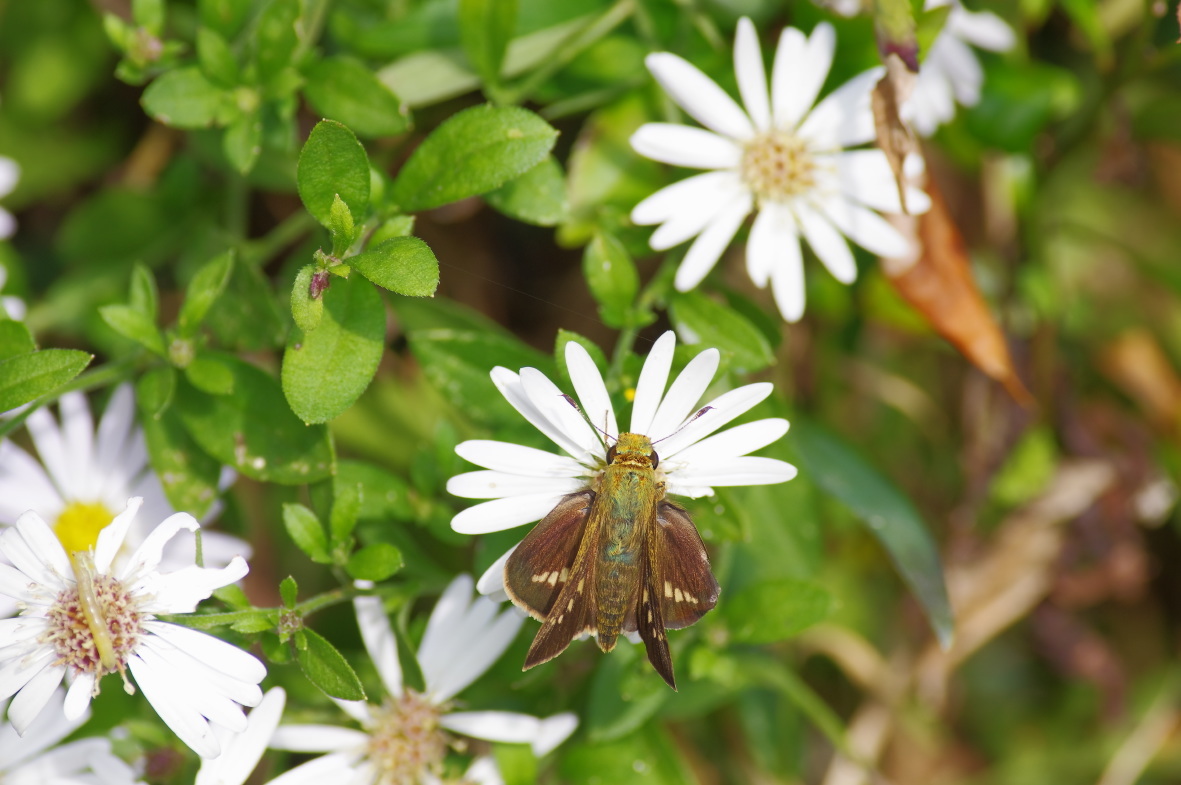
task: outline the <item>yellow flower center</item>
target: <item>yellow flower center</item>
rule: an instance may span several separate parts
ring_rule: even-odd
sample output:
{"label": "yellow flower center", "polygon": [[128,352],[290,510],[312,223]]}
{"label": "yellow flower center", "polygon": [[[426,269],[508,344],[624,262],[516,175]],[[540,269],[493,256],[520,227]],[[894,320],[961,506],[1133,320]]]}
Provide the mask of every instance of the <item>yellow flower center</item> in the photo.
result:
{"label": "yellow flower center", "polygon": [[760,201],[785,201],[815,187],[815,160],[806,142],[792,133],[783,131],[772,131],[753,138],[745,145],[740,170],[742,179]]}
{"label": "yellow flower center", "polygon": [[449,742],[448,736],[438,722],[443,710],[415,690],[405,689],[401,697],[387,699],[383,705],[374,711],[368,748],[368,759],[378,772],[377,785],[414,785],[423,781],[426,774],[440,777]]}
{"label": "yellow flower center", "polygon": [[100,502],[82,502],[76,501],[70,503],[58,518],[54,526],[55,533],[68,553],[88,551],[96,545],[99,532],[113,521],[115,515]]}

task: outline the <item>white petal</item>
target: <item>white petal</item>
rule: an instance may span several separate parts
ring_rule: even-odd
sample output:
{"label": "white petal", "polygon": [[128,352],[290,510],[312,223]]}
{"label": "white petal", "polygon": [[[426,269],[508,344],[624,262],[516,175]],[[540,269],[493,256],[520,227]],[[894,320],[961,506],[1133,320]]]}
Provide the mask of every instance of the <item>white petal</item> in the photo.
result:
{"label": "white petal", "polygon": [[359,628],[365,647],[377,670],[388,693],[399,698],[402,694],[402,671],[397,650],[397,644],[381,599],[375,596],[362,596],[354,598],[353,603]]}
{"label": "white petal", "polygon": [[823,208],[824,215],[831,220],[838,230],[862,247],[880,256],[896,258],[909,256],[913,251],[911,243],[877,213],[839,198],[833,198],[825,201]]}
{"label": "white petal", "polygon": [[[897,183],[884,153],[877,149],[847,151],[826,159],[830,164],[839,190],[847,197],[882,212],[901,213],[902,209]],[[926,212],[930,205],[929,197],[917,188],[907,188],[907,208],[912,215]]]}
{"label": "white petal", "polygon": [[364,700],[350,701],[332,697],[332,701],[345,713],[363,727],[369,727],[373,721],[373,715],[369,704]]}
{"label": "white petal", "polygon": [[755,383],[729,391],[719,396],[707,404],[708,411],[692,420],[668,437],[662,443],[663,457],[667,460],[671,460],[683,449],[697,442],[755,406],[770,395],[774,385],[768,383]]}
{"label": "white petal", "polygon": [[114,558],[124,543],[129,528],[142,504],[143,499],[139,497],[133,497],[126,500],[126,504],[124,510],[99,532],[94,551],[94,562],[96,570],[104,575],[109,573]]}
{"label": "white petal", "polygon": [[722,170],[706,172],[689,177],[662,188],[640,202],[633,209],[630,216],[633,223],[640,225],[650,225],[662,223],[700,206],[702,201],[714,197],[724,184],[739,182],[735,172]]}
{"label": "white petal", "polygon": [[73,577],[73,570],[59,541],[47,524],[33,510],[20,515],[15,526],[0,534],[0,553],[30,579],[46,587],[63,587],[63,579]]}
{"label": "white petal", "polygon": [[156,666],[149,664],[139,656],[131,656],[127,664],[142,692],[161,718],[183,742],[203,758],[212,758],[220,754],[221,749],[208,723],[196,708],[171,683],[171,674],[160,672]]}
{"label": "white petal", "polygon": [[772,94],[774,121],[775,127],[786,130],[794,128],[814,104],[831,67],[835,45],[835,33],[831,25],[823,23],[817,25],[809,38],[805,39],[802,32],[794,28],[785,28],[781,35],[772,71]]}
{"label": "white petal", "polygon": [[876,133],[870,103],[871,91],[884,73],[884,69],[878,66],[852,78],[821,101],[804,121],[799,130],[800,136],[811,141],[823,151],[863,144],[875,138]]}
{"label": "white petal", "polygon": [[567,434],[540,411],[526,392],[520,377],[517,373],[498,366],[493,369],[490,374],[492,380],[505,398],[524,418],[561,448],[577,460],[585,453],[577,441]]}
{"label": "white petal", "polygon": [[476,590],[479,594],[489,596],[494,602],[503,601],[489,595],[504,594],[504,568],[510,555],[515,551],[518,546],[514,545],[487,568],[476,582]]}
{"label": "white petal", "polygon": [[[683,212],[671,218],[656,229],[649,238],[649,244],[652,249],[658,251],[668,250],[701,234],[711,222],[715,220],[728,202],[741,198],[746,191],[745,186],[736,185],[732,188],[728,185],[706,196]],[[738,177],[731,177],[736,183]],[[724,172],[728,177],[733,173]]]}
{"label": "white petal", "polygon": [[10,158],[0,156],[0,197],[5,196],[13,190],[19,180],[20,174],[20,168],[16,161]]}
{"label": "white petal", "polygon": [[749,454],[778,440],[788,431],[788,421],[781,418],[771,418],[743,424],[706,438],[677,453],[675,461],[689,465],[700,463],[721,462]]}
{"label": "white petal", "polygon": [[[9,723],[0,723],[0,771],[12,776],[20,764],[26,760],[40,758],[46,750],[53,748],[83,723],[64,719],[62,711],[65,690],[58,690],[51,697],[41,715],[26,731],[22,736],[18,736],[15,728]],[[2,701],[0,703],[0,714],[3,710]]]}
{"label": "white petal", "polygon": [[738,24],[734,47],[734,65],[740,93],[747,112],[753,125],[761,132],[769,131],[771,124],[771,112],[765,68],[757,33],[749,18],[742,17]]}
{"label": "white petal", "polygon": [[489,501],[476,505],[460,512],[453,517],[451,524],[454,531],[464,534],[482,534],[511,528],[542,519],[561,501],[565,494],[537,494]]}
{"label": "white petal", "polygon": [[8,707],[7,717],[22,737],[32,722],[46,707],[65,675],[66,670],[64,666],[51,667],[42,669],[19,690]]}
{"label": "white petal", "polygon": [[[201,527],[194,517],[187,513],[175,513],[167,518],[156,527],[151,532],[137,548],[121,571],[122,577],[127,578],[154,570],[159,566],[164,545],[182,529],[194,532]],[[132,508],[132,500],[128,500],[128,509],[134,515]],[[138,502],[134,507],[138,509]]]}
{"label": "white petal", "polygon": [[542,719],[540,731],[533,741],[533,751],[536,756],[541,757],[554,749],[569,737],[576,729],[578,725],[578,716],[572,712],[565,712]]}
{"label": "white petal", "polygon": [[42,465],[26,452],[8,440],[0,440],[0,523],[13,523],[22,514],[30,509],[35,510],[45,518],[55,519],[65,505]]}
{"label": "white petal", "polygon": [[753,199],[749,193],[742,193],[725,205],[705,228],[691,246],[676,273],[675,286],[678,291],[687,291],[699,284],[715,265],[753,207]]}
{"label": "white petal", "polygon": [[418,660],[422,663],[449,656],[451,642],[458,638],[467,619],[468,610],[471,605],[474,582],[468,574],[460,574],[450,582],[440,597],[431,613],[417,653]]}
{"label": "white petal", "polygon": [[152,572],[142,575],[131,584],[132,590],[145,596],[143,609],[155,613],[191,613],[200,601],[209,597],[215,589],[237,582],[250,571],[246,563],[241,557],[234,557],[224,568],[216,569],[191,566],[166,574]]}
{"label": "white petal", "polygon": [[603,437],[596,433],[566,394],[541,372],[533,368],[522,368],[520,374],[521,383],[525,393],[538,411],[579,446],[581,452],[574,455],[577,460],[586,454],[603,454],[602,442]]}
{"label": "white petal", "polygon": [[222,754],[216,758],[204,760],[196,776],[195,785],[242,785],[256,767],[278,725],[284,708],[286,695],[282,687],[275,687],[268,691],[259,705],[249,714],[247,730],[232,737],[223,747]]}
{"label": "white petal", "polygon": [[350,785],[357,779],[358,773],[356,767],[362,756],[361,751],[336,752],[311,760],[285,772],[270,781],[267,785],[324,785],[329,782],[333,785]]}
{"label": "white petal", "polygon": [[69,687],[63,703],[63,713],[66,718],[75,721],[80,720],[83,716],[87,715],[92,697],[96,678],[93,673],[83,673],[76,677]]}
{"label": "white petal", "polygon": [[697,404],[713,379],[720,361],[720,354],[717,349],[711,348],[700,353],[691,360],[673,382],[663,400],[653,419],[649,435],[654,441],[662,443],[659,450],[662,455],[669,449],[667,438],[673,434],[696,409]]}
{"label": "white petal", "polygon": [[534,716],[504,711],[476,711],[447,714],[440,718],[440,725],[456,733],[475,738],[506,743],[532,743],[539,735],[541,728],[541,721]]}
{"label": "white petal", "polygon": [[494,758],[484,755],[474,759],[464,774],[464,782],[469,782],[475,785],[505,785],[505,781],[501,775]]}
{"label": "white petal", "polygon": [[[456,652],[459,656],[455,658],[432,680],[427,677],[427,685],[433,697],[440,702],[448,700],[476,680],[500,657],[515,638],[524,620],[522,616],[510,611],[496,615],[491,624],[480,627],[478,640],[473,636],[469,637],[467,644],[459,647]],[[486,598],[480,597],[473,602],[473,609],[487,607],[495,612],[499,605]],[[476,626],[470,619],[465,623],[470,629]],[[424,679],[427,670],[424,663]]]}
{"label": "white petal", "polygon": [[618,435],[619,431],[612,404],[601,374],[587,350],[575,340],[567,343],[565,354],[567,369],[576,392],[584,414],[592,426],[612,436]]}
{"label": "white petal", "polygon": [[[69,493],[75,498],[92,498],[96,488],[95,469],[102,470],[94,461],[94,425],[87,399],[82,393],[66,393],[59,401],[63,440],[67,452]],[[59,482],[68,482],[63,478],[59,478]]]}
{"label": "white petal", "polygon": [[647,67],[667,94],[691,116],[706,127],[728,138],[744,141],[750,139],[755,133],[748,117],[733,99],[712,80],[697,68],[680,57],[670,53],[653,53],[644,58]]}
{"label": "white petal", "polygon": [[504,442],[485,440],[468,440],[455,447],[456,454],[470,462],[488,469],[514,474],[546,478],[564,478],[579,475],[584,471],[580,464],[568,457],[525,446]]}
{"label": "white petal", "polygon": [[496,471],[475,471],[454,476],[448,480],[447,491],[453,495],[465,498],[493,499],[535,494],[554,494],[563,495],[575,492],[586,486],[585,480],[570,477],[552,478],[533,477]]}
{"label": "white petal", "polygon": [[663,123],[649,123],[640,127],[630,138],[630,144],[638,154],[654,160],[673,165],[696,169],[735,169],[741,161],[742,149],[733,141],[710,131],[687,126]]}
{"label": "white petal", "polygon": [[95,454],[95,462],[98,467],[106,468],[119,466],[127,468],[127,476],[133,476],[144,469],[144,463],[134,466],[126,466],[126,450],[129,445],[129,440],[135,428],[135,407],[134,394],[130,384],[125,383],[118,386],[112,394],[100,421],[96,437]]}
{"label": "white petal", "polygon": [[998,52],[1006,51],[1016,46],[1016,37],[1012,28],[1000,18],[991,12],[971,12],[957,5],[949,15],[946,26],[954,35],[978,47]]}
{"label": "white petal", "polygon": [[[63,494],[73,498],[72,490],[73,484],[70,474],[71,466],[63,434],[56,421],[46,408],[41,408],[30,414],[26,421],[26,428],[35,445],[37,453],[55,485]],[[81,393],[67,393],[66,396],[81,396]]]}
{"label": "white petal", "polygon": [[[256,685],[266,676],[266,668],[257,658],[228,642],[209,634],[183,626],[160,621],[144,622],[145,629],[176,647],[180,651],[194,658],[204,666],[225,674],[242,683]],[[246,705],[255,705],[256,701]]]}
{"label": "white petal", "polygon": [[[232,679],[206,666],[187,654],[151,636],[138,644],[135,656],[154,673],[158,673],[168,680],[166,700],[185,704],[209,720],[236,733],[246,730],[247,720],[240,704],[227,694],[225,688],[231,686]],[[254,705],[261,701],[261,693],[255,685],[248,685],[256,691],[249,702]]]}
{"label": "white petal", "polygon": [[652,346],[641,370],[636,386],[630,428],[631,433],[647,434],[651,433],[651,425],[663,396],[674,355],[676,343],[675,333],[670,330],[664,332]]}
{"label": "white petal", "polygon": [[840,282],[847,284],[856,279],[857,269],[852,253],[843,237],[827,219],[803,205],[797,205],[796,208],[802,233],[805,240],[832,275]]}
{"label": "white petal", "polygon": [[754,456],[745,456],[709,465],[696,466],[687,471],[676,473],[676,482],[692,486],[732,486],[774,484],[791,480],[798,472],[794,466],[781,460]]}
{"label": "white petal", "polygon": [[363,750],[369,741],[369,734],[353,729],[327,725],[310,725],[284,725],[279,727],[274,734],[269,745],[271,748],[296,752],[345,752],[353,750]]}

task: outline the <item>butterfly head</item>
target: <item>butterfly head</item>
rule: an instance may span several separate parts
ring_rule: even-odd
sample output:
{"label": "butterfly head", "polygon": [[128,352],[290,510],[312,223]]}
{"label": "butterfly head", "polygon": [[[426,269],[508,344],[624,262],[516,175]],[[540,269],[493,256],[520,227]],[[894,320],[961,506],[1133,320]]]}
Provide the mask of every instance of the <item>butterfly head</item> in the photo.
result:
{"label": "butterfly head", "polygon": [[655,469],[659,466],[659,457],[654,448],[650,439],[644,435],[632,433],[621,433],[615,443],[608,448],[606,457],[608,465],[615,465],[639,467]]}

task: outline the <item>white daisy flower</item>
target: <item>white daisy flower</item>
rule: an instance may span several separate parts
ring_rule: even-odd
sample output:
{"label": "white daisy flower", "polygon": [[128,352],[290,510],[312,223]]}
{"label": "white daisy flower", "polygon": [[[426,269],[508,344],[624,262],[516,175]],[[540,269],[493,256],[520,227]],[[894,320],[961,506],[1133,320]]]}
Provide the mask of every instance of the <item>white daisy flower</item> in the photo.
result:
{"label": "white daisy flower", "polygon": [[979,103],[984,76],[983,70],[970,45],[997,52],[1008,51],[1017,41],[1012,28],[992,12],[971,12],[962,7],[959,0],[926,0],[926,11],[951,5],[945,24],[922,61],[911,95],[901,108],[901,115],[921,136],[930,136],[942,125],[954,118],[956,102],[969,107]]}
{"label": "white daisy flower", "polygon": [[[89,711],[72,720],[66,719],[61,711],[66,692],[57,688],[49,697],[51,708],[36,719],[21,737],[11,725],[0,726],[0,782],[9,785],[138,785],[133,769],[114,755],[107,738],[85,738],[58,746],[61,741],[89,719]],[[0,715],[3,715],[7,701],[0,701]]]}
{"label": "white daisy flower", "polygon": [[215,726],[214,731],[222,751],[216,758],[204,758],[193,785],[242,785],[251,775],[269,744],[279,723],[285,706],[286,694],[282,687],[274,687],[266,692],[261,702],[249,713],[246,730],[240,733],[234,733],[221,726]]}
{"label": "white daisy flower", "polygon": [[[15,522],[25,511],[32,510],[49,523],[68,551],[84,550],[94,545],[98,532],[111,522],[130,496],[144,498],[143,514],[134,522],[116,562],[124,559],[151,533],[153,521],[163,520],[174,512],[149,461],[143,431],[136,425],[134,392],[129,384],[116,387],[96,430],[86,397],[80,392],[68,392],[59,399],[60,424],[45,407],[29,414],[26,425],[41,462],[7,439],[0,442],[0,529]],[[202,550],[205,565],[223,567],[236,555],[250,558],[249,544],[224,532],[202,531]],[[191,535],[175,538],[165,550],[164,566],[173,569],[195,563],[195,539]],[[234,478],[234,472],[225,468],[221,479],[223,490]],[[216,504],[204,518],[214,517],[220,509]]]}
{"label": "white daisy flower", "polygon": [[[0,199],[11,193],[19,180],[20,174],[20,167],[14,160],[0,155]],[[12,214],[0,207],[0,240],[8,239],[16,232],[16,222]],[[15,319],[24,317],[11,316]]]}
{"label": "white daisy flower", "polygon": [[[794,27],[785,29],[780,38],[768,89],[760,46],[753,24],[744,17],[739,23],[734,49],[735,71],[745,110],[699,69],[672,53],[649,54],[646,65],[668,95],[705,128],[663,123],[644,124],[631,138],[632,148],[645,157],[673,165],[706,171],[660,190],[637,205],[630,216],[637,225],[660,225],[649,241],[654,250],[664,250],[696,237],[675,275],[676,290],[690,291],[710,272],[749,214],[756,212],[746,249],[747,272],[758,287],[770,285],[783,318],[794,322],[803,315],[805,299],[801,237],[838,281],[849,283],[856,279],[857,267],[845,237],[882,257],[903,256],[910,243],[877,212],[902,212],[898,189],[884,152],[876,149],[846,149],[866,144],[876,137],[869,95],[884,71],[874,68],[850,80],[813,106],[829,72],[835,48],[835,32],[824,22],[807,37]],[[907,206],[913,214],[929,208],[929,198],[918,189],[907,188]]]}
{"label": "white daisy flower", "polygon": [[[404,686],[396,641],[379,597],[357,597],[354,604],[364,644],[373,661],[387,693],[382,705],[347,701],[336,701],[362,728],[356,729],[330,725],[280,725],[270,745],[274,748],[307,753],[326,753],[275,778],[270,785],[319,785],[325,781],[340,785],[400,785],[441,783],[444,758],[453,741],[452,734],[494,741],[531,744],[535,755],[545,755],[568,737],[577,727],[577,716],[567,712],[544,719],[512,712],[492,711],[453,712],[452,699],[488,669],[513,640],[524,620],[514,612],[499,613],[496,604],[484,598],[472,598],[473,581],[463,574],[451,582],[431,614],[416,657],[425,681],[425,693]],[[476,760],[465,776],[483,784],[501,781],[494,762]]]}
{"label": "white daisy flower", "polygon": [[[23,300],[19,297],[4,295],[0,295],[0,311],[4,312],[8,319],[19,321],[23,320],[27,312],[26,306]],[[8,273],[7,269],[2,265],[0,265],[0,291],[2,291],[7,281]],[[3,217],[7,214],[0,210],[0,224],[3,224]],[[0,178],[2,178],[2,172],[0,172]]]}
{"label": "white daisy flower", "polygon": [[[620,434],[613,406],[602,377],[586,350],[576,342],[569,342],[566,351],[567,366],[585,418],[547,377],[535,368],[522,368],[519,374],[498,366],[490,375],[502,394],[521,414],[567,454],[561,455],[510,443],[481,440],[464,441],[455,448],[458,455],[488,470],[460,474],[450,479],[446,489],[456,497],[493,499],[457,513],[451,526],[460,533],[479,534],[510,528],[542,519],[568,494],[596,488],[606,466],[609,443],[595,430],[600,427],[612,444]],[[716,348],[703,351],[667,386],[677,338],[670,330],[657,339],[641,370],[632,407],[630,432],[649,436],[659,455],[657,478],[665,483],[668,493],[694,498],[713,494],[714,487],[779,483],[795,477],[796,467],[781,460],[747,455],[783,437],[789,422],[778,417],[747,423],[710,437],[715,431],[764,400],[773,391],[770,383],[752,384],[724,393],[702,408],[697,405],[717,370],[720,356]],[[479,591],[489,594],[502,591],[505,555],[479,579]]]}
{"label": "white daisy flower", "polygon": [[0,592],[17,602],[22,614],[0,622],[0,699],[15,695],[8,709],[8,720],[22,735],[43,709],[64,678],[70,683],[61,711],[67,719],[80,717],[99,690],[101,676],[118,671],[128,692],[134,692],[127,670],[163,721],[201,757],[215,757],[221,750],[210,723],[241,733],[248,723],[239,705],[256,706],[263,696],[257,685],[265,675],[265,668],[255,657],[220,639],[189,628],[157,620],[157,614],[191,613],[213,590],[241,579],[249,570],[245,561],[237,556],[222,570],[191,566],[165,574],[159,571],[164,546],[180,529],[195,531],[200,525],[189,514],[175,513],[155,528],[121,567],[113,564],[143,500],[132,497],[123,512],[101,531],[92,550],[68,553],[50,527],[33,510],[23,514],[15,525],[0,533],[0,552],[13,566],[0,563]]}

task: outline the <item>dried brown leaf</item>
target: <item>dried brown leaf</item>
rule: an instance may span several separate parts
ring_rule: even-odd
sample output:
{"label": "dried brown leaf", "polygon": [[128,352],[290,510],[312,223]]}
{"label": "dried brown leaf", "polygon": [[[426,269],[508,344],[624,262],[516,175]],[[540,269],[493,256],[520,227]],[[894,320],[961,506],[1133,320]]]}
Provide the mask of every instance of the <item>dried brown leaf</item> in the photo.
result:
{"label": "dried brown leaf", "polygon": [[916,76],[897,53],[891,52],[885,56],[886,72],[874,87],[871,96],[871,103],[878,145],[885,155],[895,178],[904,212],[909,212],[906,202],[905,183],[903,164],[908,154],[917,153],[917,141],[912,131],[901,118],[900,107],[911,94]]}

